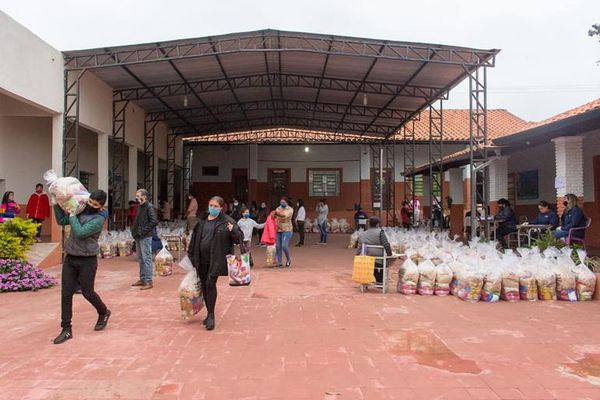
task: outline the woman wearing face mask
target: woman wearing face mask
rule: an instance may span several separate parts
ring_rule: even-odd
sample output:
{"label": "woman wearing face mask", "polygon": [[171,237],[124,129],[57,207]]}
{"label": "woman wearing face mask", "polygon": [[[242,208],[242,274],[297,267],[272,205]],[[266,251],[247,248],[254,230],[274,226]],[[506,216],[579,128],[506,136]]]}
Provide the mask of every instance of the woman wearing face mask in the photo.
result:
{"label": "woman wearing face mask", "polygon": [[274,216],[276,223],[277,230],[276,237],[276,246],[277,264],[281,269],[283,258],[282,251],[286,256],[286,267],[291,267],[291,260],[289,250],[289,242],[292,237],[293,233],[292,216],[293,218],[293,208],[289,206],[287,198],[281,198],[279,207],[274,212]]}
{"label": "woman wearing face mask", "polygon": [[249,254],[251,268],[254,264],[251,252],[251,241],[254,229],[260,229],[264,228],[264,224],[259,224],[251,218],[250,210],[247,208],[245,208],[242,213],[242,218],[238,222],[238,226],[243,234],[243,244],[245,253]]}
{"label": "woman wearing face mask", "polygon": [[[587,224],[587,219],[582,210],[578,205],[578,198],[573,194],[567,194],[563,203],[565,207],[562,218],[562,224],[553,233],[555,238],[563,239],[568,237],[570,229],[585,227]],[[585,236],[585,230],[578,230],[573,232],[573,237],[581,239]]]}
{"label": "woman wearing face mask", "polygon": [[213,330],[215,326],[215,317],[214,313],[217,297],[217,277],[228,275],[226,256],[234,253],[234,244],[239,244],[241,237],[239,229],[234,220],[223,212],[225,201],[220,197],[216,196],[210,199],[208,206],[208,213],[202,216],[194,229],[188,251],[188,255],[198,274],[200,281],[204,299],[208,312],[207,317],[203,322],[207,330]]}
{"label": "woman wearing face mask", "polygon": [[[267,204],[263,202],[260,206],[257,215],[256,220],[258,224],[262,224],[263,226],[264,227],[265,222],[267,221],[268,215],[268,211],[266,205]],[[260,228],[256,230],[258,238],[258,246],[260,247],[264,247],[264,246],[261,242],[261,238],[263,234],[264,230],[264,228]]]}

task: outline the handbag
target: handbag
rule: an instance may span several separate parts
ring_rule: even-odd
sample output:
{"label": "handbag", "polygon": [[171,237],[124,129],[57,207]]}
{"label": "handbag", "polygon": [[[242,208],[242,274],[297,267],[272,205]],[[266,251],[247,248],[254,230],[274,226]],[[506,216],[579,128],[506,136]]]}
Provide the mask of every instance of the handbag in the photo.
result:
{"label": "handbag", "polygon": [[248,286],[251,282],[249,253],[239,252],[242,253],[238,256],[234,255],[226,255],[229,280],[229,286]]}
{"label": "handbag", "polygon": [[375,257],[369,256],[366,255],[366,245],[362,243],[361,255],[355,256],[352,276],[352,280],[360,284],[371,284],[375,282],[374,272],[375,268]]}

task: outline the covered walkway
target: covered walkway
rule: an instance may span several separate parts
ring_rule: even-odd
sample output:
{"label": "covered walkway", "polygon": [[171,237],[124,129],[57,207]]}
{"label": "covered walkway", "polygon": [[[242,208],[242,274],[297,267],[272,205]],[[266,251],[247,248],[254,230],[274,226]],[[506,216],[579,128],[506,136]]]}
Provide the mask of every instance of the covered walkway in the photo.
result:
{"label": "covered walkway", "polygon": [[[264,250],[256,249],[257,266],[251,287],[233,289],[220,280],[216,331],[208,332],[200,325],[204,310],[190,322],[180,320],[176,288],[184,273],[179,270],[172,277],[156,278],[154,291],[139,292],[129,286],[137,278],[137,266],[133,259],[101,260],[96,286],[114,314],[105,332],[94,332],[95,312],[81,297],[75,300],[74,339],[61,347],[49,344],[59,327],[59,288],[27,293],[4,294],[0,317],[3,345],[0,351],[0,399],[7,399],[265,399],[306,400],[411,399],[600,399],[600,389],[593,385],[600,380],[600,347],[596,333],[600,328],[599,303],[534,302],[469,304],[454,297],[405,296],[398,294],[360,293],[350,279],[353,250],[346,249],[347,235],[332,235],[329,248],[311,246],[316,237],[309,234],[306,248],[293,249],[294,265],[289,271],[263,268]],[[57,267],[48,271],[58,275]]]}

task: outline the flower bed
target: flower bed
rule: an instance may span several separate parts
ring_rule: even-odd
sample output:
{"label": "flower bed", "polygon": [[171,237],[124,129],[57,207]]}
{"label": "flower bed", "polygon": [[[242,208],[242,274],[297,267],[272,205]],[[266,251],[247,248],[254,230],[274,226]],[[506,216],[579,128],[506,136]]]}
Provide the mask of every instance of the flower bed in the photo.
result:
{"label": "flower bed", "polygon": [[46,274],[39,268],[33,266],[25,261],[8,259],[0,259],[0,292],[26,291],[31,290],[35,291],[39,289],[48,288],[53,286],[57,283],[55,278]]}

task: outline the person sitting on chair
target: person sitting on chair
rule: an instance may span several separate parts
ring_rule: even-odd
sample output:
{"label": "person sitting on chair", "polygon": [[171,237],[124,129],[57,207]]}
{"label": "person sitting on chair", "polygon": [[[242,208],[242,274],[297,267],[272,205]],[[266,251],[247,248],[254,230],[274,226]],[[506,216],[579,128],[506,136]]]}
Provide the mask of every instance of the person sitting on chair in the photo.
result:
{"label": "person sitting on chair", "polygon": [[528,222],[529,225],[542,225],[551,226],[551,229],[556,229],[559,224],[559,220],[557,214],[550,208],[550,204],[546,201],[543,200],[538,203],[538,208],[539,212],[536,218],[532,221]]}
{"label": "person sitting on chair", "polygon": [[[560,239],[566,239],[569,235],[570,229],[577,228],[586,227],[587,223],[587,219],[582,210],[578,205],[578,198],[573,194],[567,194],[563,203],[566,207],[563,214],[562,225],[553,232],[554,237]],[[580,239],[584,238],[585,232],[584,230],[578,230],[573,233],[573,237]]]}
{"label": "person sitting on chair", "polygon": [[[383,246],[386,255],[391,257],[392,253],[391,246],[384,230],[380,226],[380,220],[374,216],[369,219],[369,229],[365,231],[360,231],[358,239],[358,249],[357,254],[361,254],[363,244],[373,246]],[[374,276],[377,284],[383,284],[383,261],[380,259],[376,259]],[[383,249],[379,248],[367,248],[366,255],[376,257],[383,257]],[[391,263],[386,266],[390,267]]]}
{"label": "person sitting on chair", "polygon": [[508,245],[506,241],[506,236],[512,233],[517,231],[517,223],[514,211],[512,209],[510,203],[507,199],[501,198],[503,199],[498,200],[498,205],[499,211],[494,217],[495,221],[499,222],[498,226],[495,233],[498,241],[503,248],[508,248]]}

